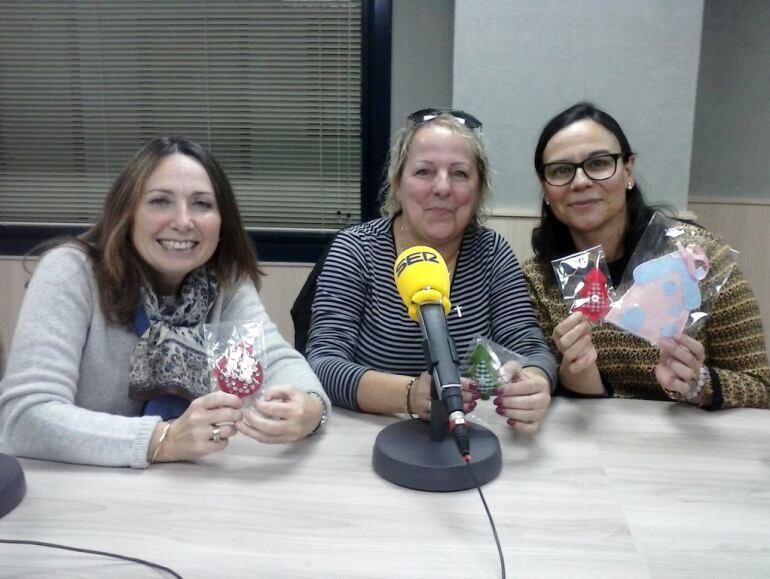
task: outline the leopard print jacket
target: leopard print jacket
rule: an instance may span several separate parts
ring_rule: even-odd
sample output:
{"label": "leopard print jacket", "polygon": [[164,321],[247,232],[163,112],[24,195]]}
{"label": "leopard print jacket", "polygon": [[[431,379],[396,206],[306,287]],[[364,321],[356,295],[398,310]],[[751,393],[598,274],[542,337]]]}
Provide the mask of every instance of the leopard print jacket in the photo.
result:
{"label": "leopard print jacket", "polygon": [[[702,406],[708,409],[736,407],[770,408],[770,370],[759,308],[753,293],[737,266],[733,266],[726,282],[710,301],[705,302],[702,309],[709,314],[705,321],[692,336],[704,344],[706,352],[705,362],[711,378],[710,383],[706,388]],[[609,396],[658,400],[669,400],[656,380],[654,371],[659,359],[658,349],[646,341],[607,323],[603,323],[594,328],[592,339],[598,354],[597,365],[606,390]],[[555,326],[565,318],[569,312],[559,289],[555,284],[550,264],[544,265],[533,258],[524,263],[523,269],[537,316],[543,332],[559,364],[562,359],[551,337]],[[717,236],[698,228],[695,233],[702,239],[702,245],[710,259],[712,268],[727,267],[726,253],[728,246]]]}

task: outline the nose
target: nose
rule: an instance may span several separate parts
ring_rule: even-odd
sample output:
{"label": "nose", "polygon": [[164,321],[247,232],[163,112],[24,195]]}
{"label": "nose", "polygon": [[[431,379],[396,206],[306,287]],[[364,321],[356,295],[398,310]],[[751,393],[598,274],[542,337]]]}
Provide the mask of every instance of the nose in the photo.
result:
{"label": "nose", "polygon": [[433,190],[435,194],[440,195],[448,195],[451,191],[451,184],[449,176],[447,172],[443,171],[436,172],[436,176],[433,185]]}
{"label": "nose", "polygon": [[174,213],[173,219],[171,226],[175,229],[182,231],[188,230],[192,228],[193,224],[190,211],[186,204],[183,203],[178,205]]}
{"label": "nose", "polygon": [[577,167],[576,170],[575,175],[570,185],[572,189],[583,189],[591,184],[592,180],[586,175],[582,167]]}

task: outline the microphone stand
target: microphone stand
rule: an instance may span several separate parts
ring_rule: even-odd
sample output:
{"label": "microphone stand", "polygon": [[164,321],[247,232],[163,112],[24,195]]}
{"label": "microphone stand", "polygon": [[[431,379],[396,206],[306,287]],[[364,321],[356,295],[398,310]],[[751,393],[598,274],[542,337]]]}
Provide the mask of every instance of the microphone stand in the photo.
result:
{"label": "microphone stand", "polygon": [[[376,438],[373,453],[373,469],[383,478],[397,485],[418,490],[433,491],[452,491],[472,489],[476,487],[449,429],[447,406],[439,397],[436,384],[436,365],[426,340],[423,345],[431,377],[431,418],[429,423],[419,419],[402,420],[383,429]],[[468,434],[472,459],[471,466],[480,486],[498,477],[502,467],[502,453],[497,436],[488,429],[476,424],[468,423]]]}
{"label": "microphone stand", "polygon": [[448,412],[445,404],[443,404],[438,395],[438,392],[435,384],[435,380],[432,380],[430,389],[431,397],[430,432],[430,440],[434,442],[442,442],[447,434]]}
{"label": "microphone stand", "polygon": [[[436,492],[456,491],[477,488],[449,430],[443,403],[432,392],[431,421],[427,422],[419,419],[406,419],[392,424],[381,430],[375,441],[372,462],[375,472],[388,481],[407,488]],[[470,465],[481,486],[495,479],[502,470],[502,453],[497,436],[487,428],[468,422],[468,429],[472,459]]]}
{"label": "microphone stand", "polygon": [[21,502],[25,495],[26,491],[26,484],[24,474],[18,461],[14,457],[0,453],[0,518],[10,512]]}

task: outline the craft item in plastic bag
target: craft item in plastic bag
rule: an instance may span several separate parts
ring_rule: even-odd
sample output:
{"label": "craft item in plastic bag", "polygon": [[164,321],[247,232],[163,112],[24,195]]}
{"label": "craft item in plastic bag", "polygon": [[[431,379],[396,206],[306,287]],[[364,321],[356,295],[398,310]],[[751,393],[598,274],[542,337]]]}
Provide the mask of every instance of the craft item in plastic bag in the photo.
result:
{"label": "craft item in plastic bag", "polygon": [[552,265],[558,285],[566,302],[570,312],[581,312],[594,324],[604,318],[610,308],[611,298],[611,281],[602,246],[596,246],[587,250],[572,254],[563,258],[553,260]]}
{"label": "craft item in plastic bag", "polygon": [[478,384],[481,400],[488,400],[494,391],[501,385],[510,381],[512,374],[510,365],[506,366],[508,362],[513,361],[517,363],[519,368],[524,365],[527,359],[484,337],[475,337],[469,347],[465,366],[467,367],[464,375],[472,379]]}
{"label": "craft item in plastic bag", "polygon": [[618,303],[613,307],[606,317],[608,321],[656,345],[661,338],[669,338],[682,332],[689,318],[691,311],[696,311],[701,305],[702,301],[699,283],[708,273],[708,261],[703,250],[700,246],[692,244],[685,247],[680,245],[676,251],[640,264],[633,271],[633,284]]}
{"label": "craft item in plastic bag", "polygon": [[719,258],[718,268],[714,268],[701,244],[683,224],[656,213],[642,237],[630,261],[619,291],[605,319],[610,322],[656,345],[664,338],[669,338],[686,331],[694,324],[707,318],[704,303],[716,296],[734,268],[737,253],[728,247]]}
{"label": "craft item in plastic bag", "polygon": [[266,360],[263,329],[261,322],[235,322],[204,325],[204,330],[213,388],[244,398],[257,395],[263,385]]}

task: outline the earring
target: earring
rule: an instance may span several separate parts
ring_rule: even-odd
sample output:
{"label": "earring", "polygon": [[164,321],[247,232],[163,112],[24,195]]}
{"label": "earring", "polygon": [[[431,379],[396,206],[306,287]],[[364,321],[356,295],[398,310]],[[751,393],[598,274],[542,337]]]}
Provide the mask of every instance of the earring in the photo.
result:
{"label": "earring", "polygon": [[549,199],[544,197],[544,203],[548,206],[550,206],[550,202]]}
{"label": "earring", "polygon": [[632,186],[634,186],[632,181],[629,181],[627,185],[627,189],[630,190],[634,187]]}

